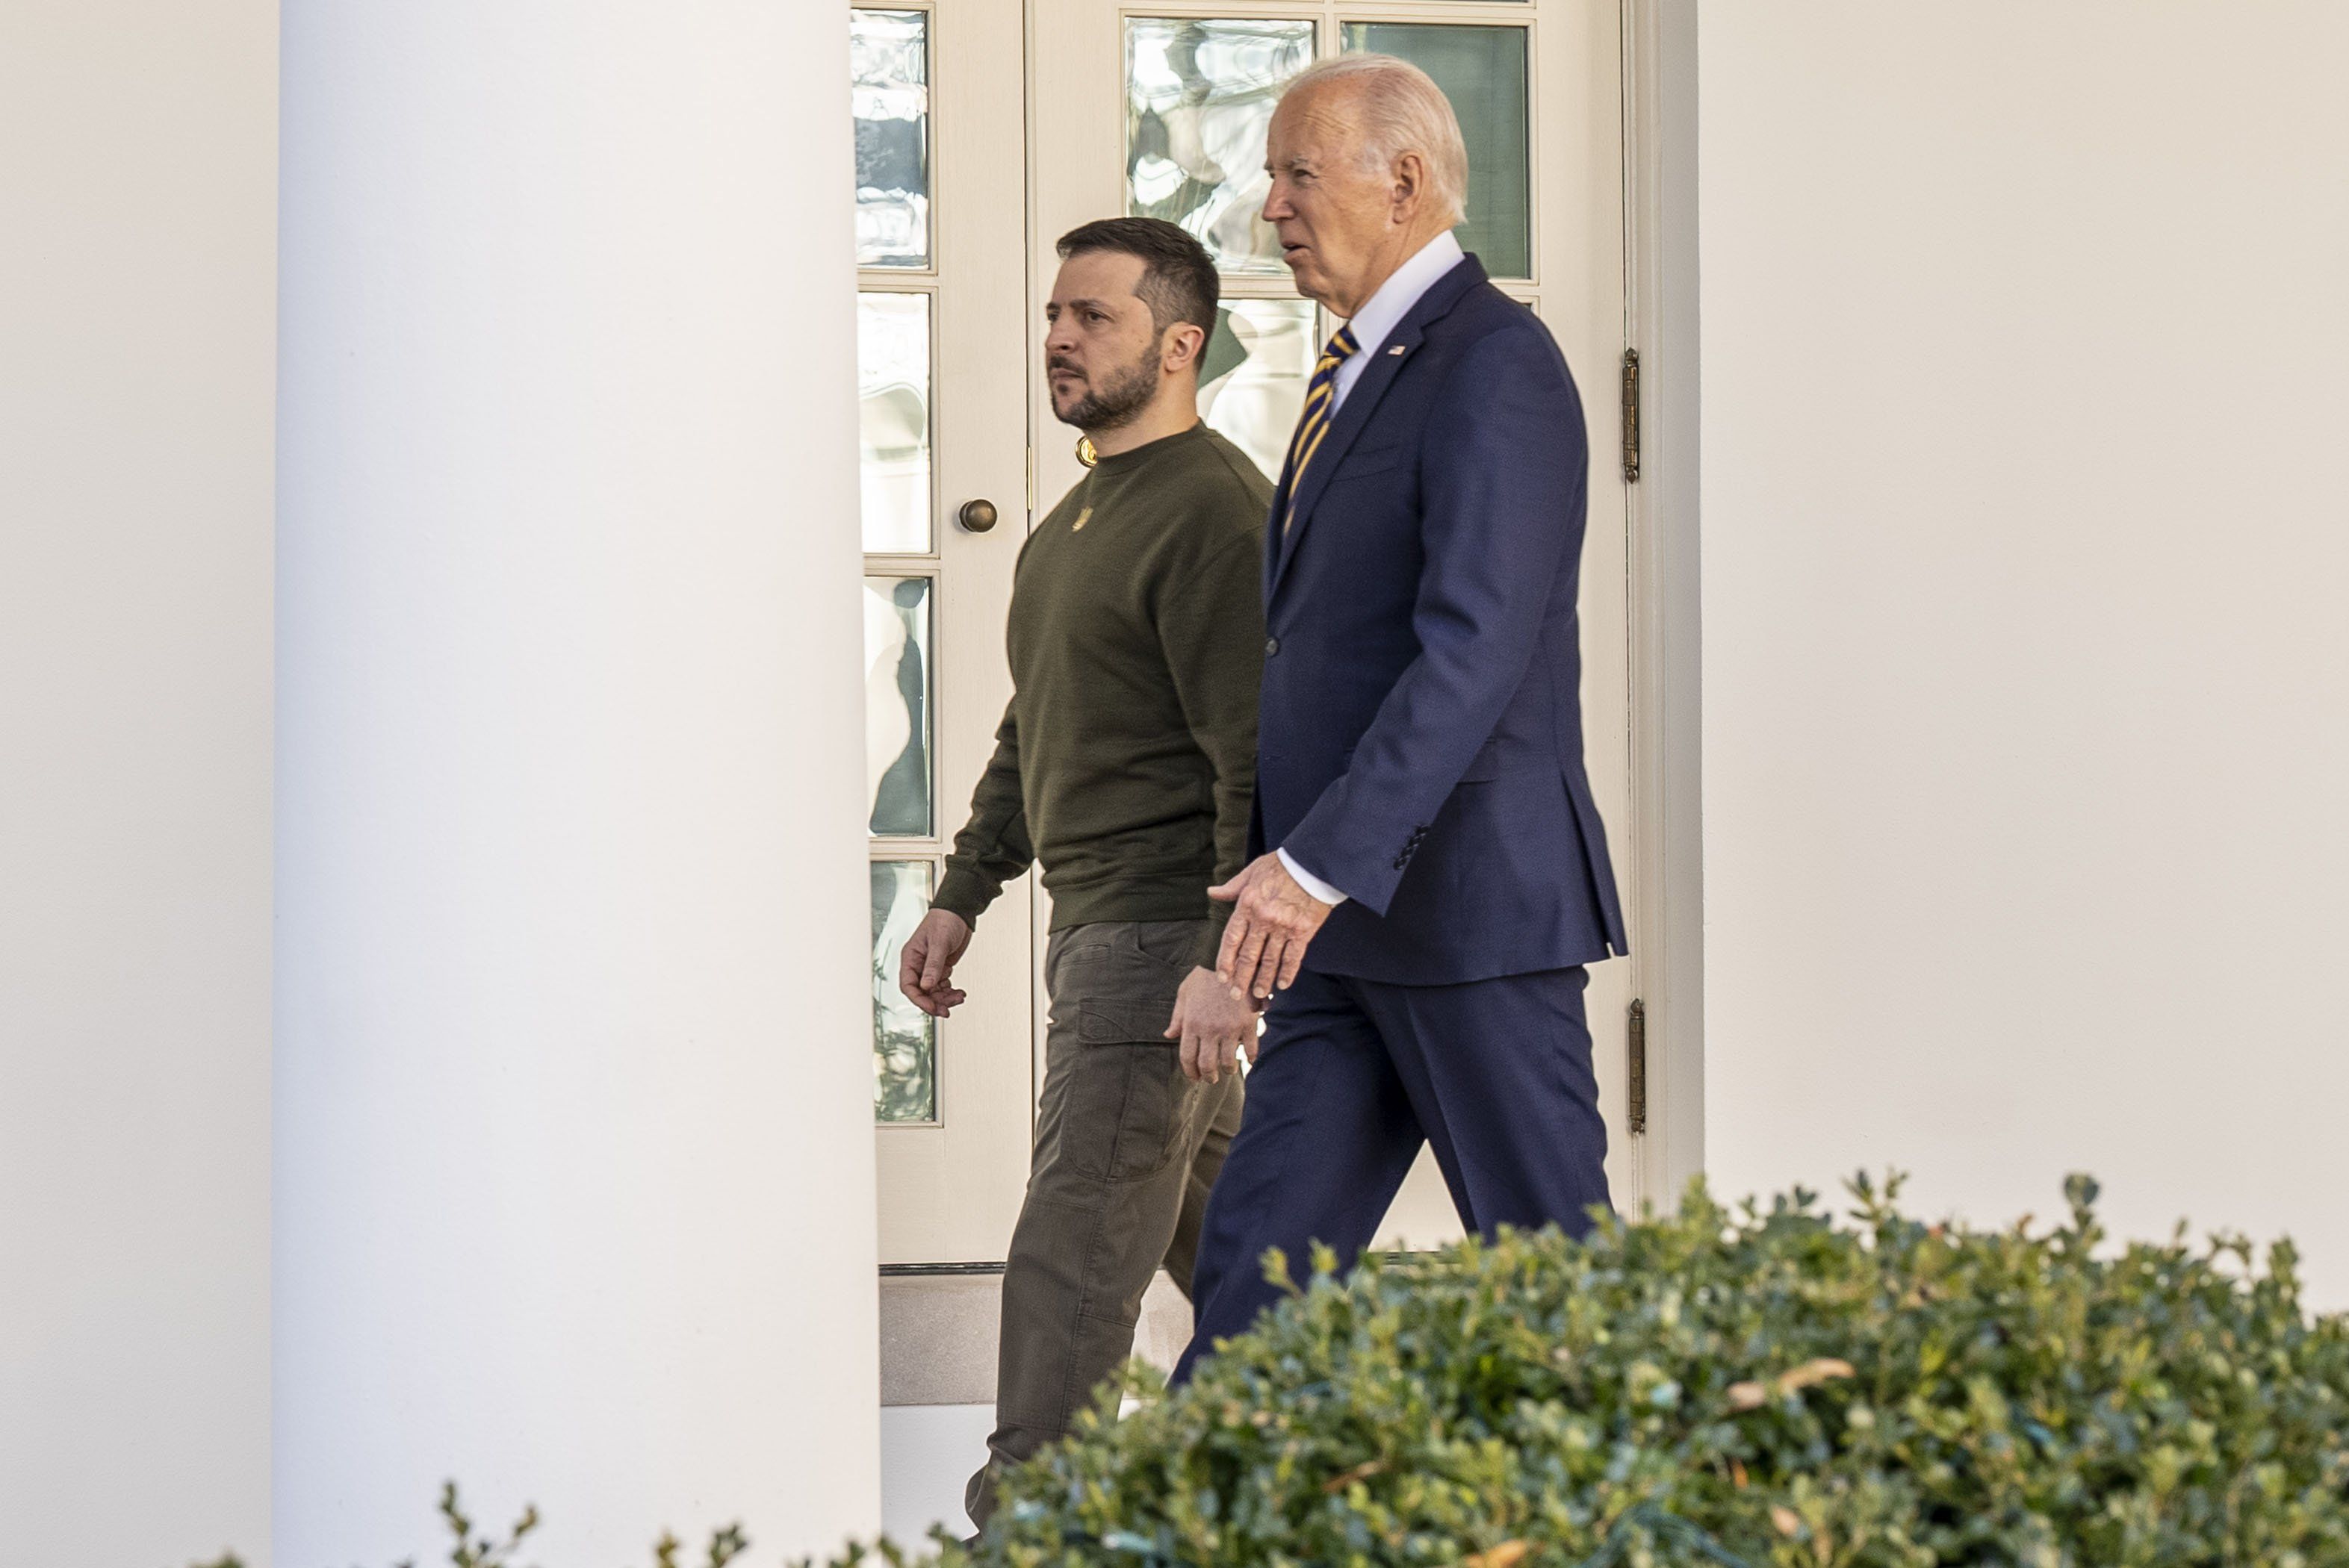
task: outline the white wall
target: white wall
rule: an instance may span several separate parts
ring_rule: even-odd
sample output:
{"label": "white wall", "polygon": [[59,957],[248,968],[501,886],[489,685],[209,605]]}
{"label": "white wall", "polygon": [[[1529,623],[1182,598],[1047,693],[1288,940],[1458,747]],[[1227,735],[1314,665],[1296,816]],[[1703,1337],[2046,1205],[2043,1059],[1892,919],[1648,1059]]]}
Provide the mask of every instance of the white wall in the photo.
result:
{"label": "white wall", "polygon": [[273,0],[171,6],[105,0],[12,0],[0,10],[0,1556],[22,1563],[163,1564],[264,1541],[268,1522],[268,1099],[270,981],[271,508],[277,12]]}
{"label": "white wall", "polygon": [[2349,493],[2340,459],[2349,425],[2349,10],[2323,0],[2240,5],[1990,0],[1758,6],[1713,0],[1702,17],[1707,1139],[1718,1183],[1740,1191],[1894,1164],[1915,1171],[1917,1202],[1988,1220],[2056,1212],[2064,1171],[2097,1172],[2118,1223],[2150,1233],[2179,1216],[2300,1238],[2319,1295],[2349,1305],[2349,1029],[2341,992],[2349,917]]}
{"label": "white wall", "polygon": [[878,1377],[857,585],[851,154],[844,9],[830,4],[287,0],[285,36],[279,592],[275,1548],[286,1567],[430,1556],[436,1488],[453,1476],[486,1521],[535,1501],[549,1520],[535,1562],[642,1563],[654,1532],[743,1520],[768,1563],[878,1526]]}

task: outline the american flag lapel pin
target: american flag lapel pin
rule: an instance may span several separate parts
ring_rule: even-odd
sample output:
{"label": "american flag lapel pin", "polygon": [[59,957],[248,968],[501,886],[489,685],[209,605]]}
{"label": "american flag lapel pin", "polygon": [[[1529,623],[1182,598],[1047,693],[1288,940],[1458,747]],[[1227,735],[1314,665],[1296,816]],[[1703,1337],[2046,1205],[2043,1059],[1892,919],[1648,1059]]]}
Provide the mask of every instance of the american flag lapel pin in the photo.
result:
{"label": "american flag lapel pin", "polygon": [[1406,352],[1406,346],[1398,343],[1388,350],[1390,356],[1402,356]]}

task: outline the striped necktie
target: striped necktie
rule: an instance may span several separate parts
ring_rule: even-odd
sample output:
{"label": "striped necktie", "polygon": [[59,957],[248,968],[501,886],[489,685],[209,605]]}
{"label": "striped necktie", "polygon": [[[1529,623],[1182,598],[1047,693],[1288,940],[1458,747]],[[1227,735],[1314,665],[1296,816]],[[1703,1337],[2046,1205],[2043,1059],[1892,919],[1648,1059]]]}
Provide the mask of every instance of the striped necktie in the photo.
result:
{"label": "striped necktie", "polygon": [[1288,510],[1283,520],[1284,532],[1293,521],[1297,497],[1301,490],[1304,475],[1332,420],[1335,403],[1335,382],[1340,366],[1359,349],[1350,327],[1341,326],[1330,341],[1315,367],[1289,456],[1290,477]]}

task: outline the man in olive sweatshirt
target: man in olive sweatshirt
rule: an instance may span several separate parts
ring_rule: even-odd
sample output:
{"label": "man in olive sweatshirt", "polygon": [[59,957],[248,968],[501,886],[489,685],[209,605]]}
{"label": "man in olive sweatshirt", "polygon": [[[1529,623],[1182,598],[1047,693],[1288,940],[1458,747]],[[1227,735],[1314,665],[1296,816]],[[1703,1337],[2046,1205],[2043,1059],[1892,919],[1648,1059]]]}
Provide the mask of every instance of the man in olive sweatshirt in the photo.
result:
{"label": "man in olive sweatshirt", "polygon": [[1272,487],[1243,452],[1198,420],[1198,366],[1216,323],[1217,273],[1202,246],[1171,222],[1126,217],[1083,225],[1062,238],[1044,346],[1055,415],[1083,431],[1098,459],[1022,547],[1008,633],[1015,694],[927,916],[904,947],[900,988],[922,1010],[941,1018],[966,998],[950,982],[977,918],[1007,882],[1038,861],[1054,910],[1046,963],[1050,1011],[1031,1178],[1006,1258],[996,1429],[966,1501],[982,1527],[994,1509],[993,1477],[1059,1437],[1130,1351],[1143,1292],[1162,1264],[1187,1295],[1206,1200],[1242,1114],[1238,1055],[1254,1055],[1257,1013],[1213,973],[1228,909],[1206,894],[1246,864],[1264,639],[1259,574]]}

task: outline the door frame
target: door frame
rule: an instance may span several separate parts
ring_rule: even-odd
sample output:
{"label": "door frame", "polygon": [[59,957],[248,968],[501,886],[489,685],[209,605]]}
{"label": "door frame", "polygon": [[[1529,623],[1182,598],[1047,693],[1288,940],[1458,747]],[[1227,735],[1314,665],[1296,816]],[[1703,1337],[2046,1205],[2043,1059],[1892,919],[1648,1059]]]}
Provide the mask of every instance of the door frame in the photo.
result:
{"label": "door frame", "polygon": [[[1701,643],[1698,549],[1700,424],[1696,199],[1696,10],[1684,0],[1618,0],[1622,160],[1623,343],[1640,353],[1640,474],[1625,490],[1631,820],[1624,826],[1627,868],[1637,887],[1630,992],[1645,1005],[1645,1119],[1633,1137],[1631,1200],[1668,1212],[1704,1162]],[[1029,390],[1027,522],[1031,529],[1039,510],[1040,446],[1060,429],[1040,425]],[[1024,0],[1021,95],[1028,107],[1036,100],[1035,0]],[[1031,108],[1021,196],[1032,227],[1038,171]],[[1031,986],[1036,1068],[1040,1073],[1045,1000],[1040,982]],[[1594,418],[1593,464],[1618,461],[1622,441],[1596,438],[1607,421]],[[1036,894],[1031,916],[1037,953],[1041,954],[1048,907]],[[1269,15],[1290,9],[1269,0],[1247,8]],[[1033,259],[1023,259],[1034,297]],[[1176,0],[1175,14],[1196,8]]]}
{"label": "door frame", "polygon": [[1621,0],[1626,346],[1639,353],[1640,478],[1628,486],[1632,785],[1630,864],[1641,890],[1632,940],[1636,995],[1645,1003],[1646,1126],[1638,1155],[1644,1191],[1661,1212],[1671,1209],[1688,1182],[1705,1169],[1701,583],[1701,346],[1697,180],[1697,7],[1688,0]]}

